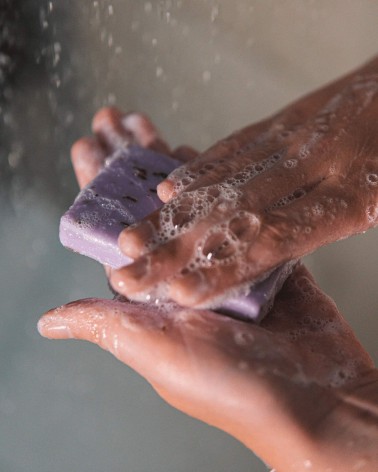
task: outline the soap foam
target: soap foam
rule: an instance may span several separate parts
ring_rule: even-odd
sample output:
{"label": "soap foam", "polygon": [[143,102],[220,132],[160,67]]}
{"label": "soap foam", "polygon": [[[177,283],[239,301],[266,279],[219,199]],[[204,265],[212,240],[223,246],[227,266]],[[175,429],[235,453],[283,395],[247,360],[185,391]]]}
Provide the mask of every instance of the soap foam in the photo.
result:
{"label": "soap foam", "polygon": [[[274,166],[283,157],[283,149],[266,158],[256,162],[251,163],[249,159],[244,159],[248,164],[243,167],[238,171],[235,167],[235,163],[232,161],[224,163],[224,159],[220,159],[210,164],[204,164],[199,171],[200,175],[214,175],[214,181],[218,180],[216,176],[229,174],[232,176],[220,184],[223,188],[240,186],[245,184],[257,176]],[[174,191],[177,195],[182,192],[190,185],[194,182],[197,177],[195,174],[190,171],[190,164],[177,168],[170,174],[169,179],[174,182]]]}
{"label": "soap foam", "polygon": [[[272,154],[259,162],[250,162],[239,171],[230,172],[231,177],[222,182],[191,190],[185,190],[193,181],[195,177],[188,167],[184,166],[173,171],[169,178],[174,181],[177,196],[164,205],[160,211],[158,228],[154,228],[152,236],[146,245],[147,251],[153,251],[159,244],[164,244],[178,236],[191,231],[200,221],[210,217],[213,212],[223,221],[211,227],[206,231],[198,236],[198,240],[193,245],[193,252],[191,258],[181,271],[183,275],[203,269],[224,266],[238,266],[235,274],[240,281],[248,276],[249,266],[246,254],[248,246],[259,233],[261,222],[257,215],[244,211],[236,211],[242,194],[241,187],[279,162],[283,155],[283,151]],[[227,297],[237,297],[241,291],[248,293],[250,287],[249,283],[224,294],[214,302],[214,306],[219,306],[222,300]],[[155,287],[151,296],[163,301],[167,295],[167,286],[171,280],[161,282]],[[203,165],[202,171],[206,173],[220,171],[215,162]],[[300,198],[304,192],[300,189],[293,192],[292,199]],[[137,298],[142,301],[147,295],[143,293]]]}

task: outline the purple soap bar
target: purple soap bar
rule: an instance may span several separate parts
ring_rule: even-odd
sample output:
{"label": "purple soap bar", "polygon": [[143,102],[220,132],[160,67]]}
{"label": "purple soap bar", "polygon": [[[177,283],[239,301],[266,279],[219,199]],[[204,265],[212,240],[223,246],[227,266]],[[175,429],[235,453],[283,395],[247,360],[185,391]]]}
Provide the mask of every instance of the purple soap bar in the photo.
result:
{"label": "purple soap bar", "polygon": [[88,186],[81,191],[70,208],[63,216],[60,223],[60,241],[66,247],[74,251],[92,258],[103,264],[109,265],[116,269],[133,262],[121,252],[117,243],[120,232],[126,227],[142,219],[163,205],[156,192],[156,187],[180,162],[168,156],[135,146],[131,146],[108,158],[102,171]]}
{"label": "purple soap bar", "polygon": [[[163,205],[156,193],[156,187],[168,174],[182,163],[168,156],[136,146],[131,146],[108,158],[102,171],[86,188],[81,191],[70,208],[61,218],[60,229],[60,240],[64,246],[74,251],[116,268],[130,264],[133,260],[123,255],[118,246],[118,236],[124,228],[139,221]],[[228,299],[215,311],[240,319],[258,322],[265,316],[273,304],[274,298],[291,272],[296,262],[291,261],[274,270],[266,279],[255,284],[247,295]]]}
{"label": "purple soap bar", "polygon": [[282,287],[287,278],[293,270],[297,260],[292,260],[275,269],[267,278],[255,284],[251,289],[248,295],[231,298],[223,302],[221,306],[217,311],[224,314],[243,320],[250,320],[252,319],[256,322],[260,322],[272,307],[275,296]]}

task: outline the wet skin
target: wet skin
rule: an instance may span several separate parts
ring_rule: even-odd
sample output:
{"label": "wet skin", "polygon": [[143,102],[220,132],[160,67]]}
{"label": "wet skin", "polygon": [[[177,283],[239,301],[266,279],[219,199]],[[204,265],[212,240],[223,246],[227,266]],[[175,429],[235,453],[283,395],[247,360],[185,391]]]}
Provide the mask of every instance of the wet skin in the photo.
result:
{"label": "wet skin", "polygon": [[[49,312],[40,320],[39,329],[43,336],[57,339],[74,338],[88,340],[111,352],[142,375],[166,401],[183,412],[217,427],[237,438],[278,471],[300,471],[304,470],[336,472],[353,470],[372,471],[378,469],[378,414],[377,410],[378,372],[333,303],[316,285],[304,266],[298,265],[278,296],[271,312],[260,326],[234,320],[206,310],[195,310],[172,305],[160,310],[150,305],[136,305],[127,301],[90,299],[77,301]],[[72,157],[77,178],[81,186],[86,185],[99,171],[106,155],[119,146],[132,141],[157,149],[164,145],[166,152],[171,152],[146,118],[136,114],[123,117],[116,109],[103,109],[94,118],[94,137],[81,139],[73,148]],[[173,153],[185,161],[196,154],[189,148],[182,148]]]}
{"label": "wet skin", "polygon": [[237,288],[251,283],[285,261],[308,254],[320,246],[368,229],[378,222],[378,136],[376,123],[378,118],[378,58],[356,72],[298,101],[267,120],[234,133],[171,174],[158,188],[159,195],[167,205],[135,227],[126,229],[120,236],[120,246],[124,253],[136,260],[133,264],[111,274],[113,287],[129,298],[143,300],[147,294],[165,295],[184,306],[208,307],[213,306]]}

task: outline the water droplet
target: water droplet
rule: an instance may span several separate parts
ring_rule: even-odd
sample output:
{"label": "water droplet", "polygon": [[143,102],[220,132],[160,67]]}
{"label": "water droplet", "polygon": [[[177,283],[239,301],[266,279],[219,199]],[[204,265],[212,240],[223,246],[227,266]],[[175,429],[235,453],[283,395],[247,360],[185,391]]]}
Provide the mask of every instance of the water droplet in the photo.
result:
{"label": "water droplet", "polygon": [[211,17],[210,15],[211,22],[214,22],[217,18],[219,14],[219,8],[216,4],[211,10]]}
{"label": "water droplet", "polygon": [[146,2],[144,6],[144,10],[146,13],[150,13],[152,10],[152,3],[148,2]]}
{"label": "water droplet", "polygon": [[207,70],[203,72],[202,77],[204,83],[208,83],[211,79],[211,72]]}
{"label": "water droplet", "polygon": [[132,20],[131,27],[131,31],[135,32],[136,31],[139,29],[140,25],[139,21],[135,20],[133,22]]}

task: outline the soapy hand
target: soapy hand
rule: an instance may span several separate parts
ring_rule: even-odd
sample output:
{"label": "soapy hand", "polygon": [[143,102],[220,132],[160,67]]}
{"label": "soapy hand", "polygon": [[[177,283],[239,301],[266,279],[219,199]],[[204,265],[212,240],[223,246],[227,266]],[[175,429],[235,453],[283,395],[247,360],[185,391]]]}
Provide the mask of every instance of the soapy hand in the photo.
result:
{"label": "soapy hand", "polygon": [[[124,301],[91,299],[77,301],[49,312],[38,322],[41,335],[55,339],[83,339],[97,344],[140,373],[166,401],[183,412],[223,430],[238,439],[273,467],[289,472],[302,470],[343,472],[351,470],[373,471],[378,464],[376,444],[378,419],[367,408],[365,398],[361,399],[358,392],[375,381],[374,399],[378,390],[378,376],[368,356],[358,342],[330,299],[322,293],[304,267],[298,265],[277,297],[272,311],[260,326],[239,321],[205,310],[196,310],[169,305],[160,309],[153,305],[142,305]],[[350,399],[355,400],[351,419],[343,410],[349,408]],[[370,415],[374,422],[360,424],[360,419]],[[357,469],[352,468],[363,456],[364,465]],[[357,439],[364,433],[363,447]]]}
{"label": "soapy hand", "polygon": [[[307,470],[318,471],[375,470],[378,460],[375,444],[377,437],[377,417],[374,413],[376,395],[378,390],[378,375],[369,357],[360,345],[330,299],[322,293],[304,267],[299,264],[283,287],[269,316],[259,326],[234,320],[209,311],[178,307],[173,303],[161,308],[151,305],[137,305],[126,301],[91,299],[77,301],[49,312],[38,322],[41,335],[56,339],[74,338],[88,340],[107,350],[141,374],[168,403],[188,414],[228,432],[254,451],[265,461],[279,470],[294,471]],[[78,181],[82,187],[95,177],[107,155],[118,147],[131,142],[170,152],[146,117],[136,114],[124,116],[114,109],[103,109],[94,118],[94,137],[81,139],[73,146],[72,159]],[[173,154],[185,160],[196,154],[190,148],[181,148]],[[364,434],[363,449],[358,439]]]}
{"label": "soapy hand", "polygon": [[111,283],[116,290],[131,298],[142,300],[147,296],[165,296],[185,306],[207,307],[219,304],[220,298],[228,297],[239,287],[248,285],[285,261],[307,254],[320,246],[368,229],[378,223],[378,135],[377,131],[378,105],[378,58],[360,70],[296,102],[271,118],[233,134],[174,172],[158,188],[159,195],[166,203],[164,207],[133,228],[125,229],[120,238],[121,251],[136,260],[133,264],[111,274]]}

